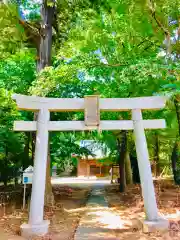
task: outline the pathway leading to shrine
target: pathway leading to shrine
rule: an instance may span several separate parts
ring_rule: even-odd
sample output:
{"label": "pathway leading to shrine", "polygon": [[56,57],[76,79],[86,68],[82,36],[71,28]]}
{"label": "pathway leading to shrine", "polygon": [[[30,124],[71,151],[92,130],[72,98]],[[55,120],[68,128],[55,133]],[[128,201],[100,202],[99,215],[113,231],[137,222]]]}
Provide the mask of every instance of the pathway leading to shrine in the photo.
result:
{"label": "pathway leading to shrine", "polygon": [[105,198],[105,196],[104,185],[100,184],[102,185],[96,184],[98,185],[93,186],[93,188],[90,196],[86,206],[87,210],[85,214],[81,219],[79,226],[75,234],[74,240],[99,240],[103,239],[110,240],[117,240],[120,238],[116,238],[116,235],[114,230],[112,229],[122,229],[122,221],[119,216],[114,213],[108,206],[108,204]]}

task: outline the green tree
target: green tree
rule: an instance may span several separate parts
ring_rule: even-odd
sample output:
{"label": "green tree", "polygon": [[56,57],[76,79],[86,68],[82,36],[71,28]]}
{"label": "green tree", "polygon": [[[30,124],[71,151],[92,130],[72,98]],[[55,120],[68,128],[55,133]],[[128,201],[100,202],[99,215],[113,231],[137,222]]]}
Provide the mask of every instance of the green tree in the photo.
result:
{"label": "green tree", "polygon": [[0,88],[0,176],[1,182],[2,180],[6,186],[8,182],[9,181],[18,177],[20,169],[22,165],[27,166],[28,161],[29,160],[24,158],[24,154],[23,152],[24,148],[23,143],[24,145],[24,138],[25,138],[23,134],[20,134],[14,133],[12,128],[13,126],[13,121],[19,117],[19,115],[16,109],[15,103],[12,100],[10,92],[2,88]]}

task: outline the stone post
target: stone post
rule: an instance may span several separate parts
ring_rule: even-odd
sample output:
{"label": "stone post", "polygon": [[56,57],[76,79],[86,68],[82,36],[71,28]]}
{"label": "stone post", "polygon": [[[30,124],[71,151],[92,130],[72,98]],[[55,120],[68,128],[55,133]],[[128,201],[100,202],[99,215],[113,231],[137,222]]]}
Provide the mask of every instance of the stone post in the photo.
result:
{"label": "stone post", "polygon": [[142,114],[140,109],[134,109],[136,110],[132,110],[132,116],[134,128],[135,142],[138,161],[138,164],[140,176],[142,190],[142,194],[143,196],[146,215],[146,219],[149,221],[157,221],[158,219],[158,212],[155,194],[152,176],[151,170],[151,166],[150,164],[148,151],[146,139],[143,124],[142,118]]}
{"label": "stone post", "polygon": [[47,160],[48,148],[48,131],[47,124],[49,120],[50,116],[49,110],[45,109],[40,109],[39,113],[38,114],[37,124],[36,143],[35,151],[34,168],[31,199],[30,206],[29,222],[28,224],[24,224],[21,226],[22,234],[23,237],[27,237],[35,235],[46,234],[48,231],[49,221],[45,221],[43,220],[44,210],[44,202],[46,171]]}

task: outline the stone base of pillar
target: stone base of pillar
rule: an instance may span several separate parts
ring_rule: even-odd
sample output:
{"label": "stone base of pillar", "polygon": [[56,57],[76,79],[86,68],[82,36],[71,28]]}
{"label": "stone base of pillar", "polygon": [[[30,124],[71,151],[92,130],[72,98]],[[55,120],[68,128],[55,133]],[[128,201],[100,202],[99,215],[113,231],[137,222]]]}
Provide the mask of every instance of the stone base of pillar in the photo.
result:
{"label": "stone base of pillar", "polygon": [[33,225],[29,224],[22,224],[20,228],[21,230],[21,236],[28,239],[32,237],[38,236],[42,236],[48,233],[48,230],[50,222],[51,221],[45,220],[40,224]]}
{"label": "stone base of pillar", "polygon": [[169,221],[166,219],[158,219],[158,221],[152,221],[144,220],[143,223],[143,232],[145,233],[157,231],[164,231],[168,230],[169,226]]}

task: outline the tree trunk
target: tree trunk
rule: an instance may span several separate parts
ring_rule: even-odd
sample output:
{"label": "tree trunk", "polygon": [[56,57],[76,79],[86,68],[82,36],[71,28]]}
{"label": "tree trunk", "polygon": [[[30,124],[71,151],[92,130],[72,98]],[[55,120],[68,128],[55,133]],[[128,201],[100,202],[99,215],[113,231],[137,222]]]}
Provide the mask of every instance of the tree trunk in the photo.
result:
{"label": "tree trunk", "polygon": [[44,0],[42,5],[41,12],[41,20],[40,39],[40,43],[38,51],[37,71],[38,72],[39,72],[47,66],[50,66],[51,64],[52,43],[52,25],[54,16],[55,6],[54,0],[51,0],[53,6],[51,6],[47,3],[51,1],[45,0]]}
{"label": "tree trunk", "polygon": [[26,138],[24,150],[24,159],[23,166],[23,170],[25,170],[25,169],[29,163],[29,154],[30,140],[30,132],[25,132]]}
{"label": "tree trunk", "polygon": [[45,206],[53,206],[54,204],[54,196],[52,191],[51,176],[51,168],[50,153],[49,155],[50,151],[48,147],[48,155],[47,162],[46,177],[46,182],[45,197]]}
{"label": "tree trunk", "polygon": [[155,173],[156,177],[160,175],[160,165],[159,150],[159,141],[158,134],[156,131],[155,136],[155,148],[154,152],[155,158]]}
{"label": "tree trunk", "polygon": [[179,152],[180,146],[179,146],[180,144],[178,136],[177,138],[174,145],[171,157],[172,168],[174,177],[175,184],[180,185],[180,160],[179,155],[180,157],[180,150]]}
{"label": "tree trunk", "polygon": [[[54,16],[55,6],[55,2],[54,0],[48,1],[49,0],[44,0],[42,5],[41,12],[41,21],[40,38],[40,42],[39,49],[37,49],[38,53],[37,70],[37,72],[39,72],[47,66],[50,66],[51,64],[52,43],[52,25]],[[50,150],[48,147],[48,157],[47,161],[46,178],[45,202],[45,206],[50,205],[52,205],[54,201],[52,190],[51,182],[50,167]],[[51,1],[52,5],[50,3]]]}
{"label": "tree trunk", "polygon": [[120,192],[125,192],[126,186],[125,169],[125,157],[127,145],[127,135],[126,131],[122,131],[121,142],[119,138],[117,138],[117,144],[119,155],[119,164],[120,180],[120,184],[119,188]]}
{"label": "tree trunk", "polygon": [[[31,25],[19,16],[20,17],[19,22],[23,27],[28,39],[29,43],[34,45],[32,46],[35,47],[37,51],[37,73],[38,73],[47,66],[51,66],[52,41],[52,26],[54,18],[55,12],[55,0],[43,0],[41,6],[41,19],[40,30],[38,26],[36,29],[35,27],[36,31],[32,30],[33,29]],[[36,137],[36,133],[33,133],[32,136],[32,162],[34,161],[35,145]],[[48,187],[50,184],[50,174],[49,167],[47,164],[47,173],[46,175],[49,182]],[[48,194],[52,195],[52,189],[48,188],[50,190],[46,190],[46,194]],[[48,162],[50,162],[50,153],[48,150]],[[34,116],[34,120],[37,120],[37,115],[35,112]],[[47,198],[44,199],[48,199],[48,196]],[[45,204],[46,206],[46,201]]]}
{"label": "tree trunk", "polygon": [[128,184],[132,184],[133,183],[132,176],[132,172],[130,158],[129,153],[130,152],[126,151],[125,158],[125,170],[126,182],[127,186]]}
{"label": "tree trunk", "polygon": [[3,181],[5,188],[7,185],[8,181],[9,180],[5,179]]}
{"label": "tree trunk", "polygon": [[139,184],[140,182],[140,178],[138,164],[136,155],[135,157],[134,154],[130,153],[130,158],[132,171],[133,183],[135,184]]}
{"label": "tree trunk", "polygon": [[19,185],[18,184],[18,177],[15,177],[14,182],[15,186]]}
{"label": "tree trunk", "polygon": [[113,183],[113,165],[112,163],[110,171],[111,183]]}
{"label": "tree trunk", "polygon": [[175,100],[174,98],[174,102],[176,113],[178,123],[179,137],[180,135],[180,95],[176,95]]}
{"label": "tree trunk", "polygon": [[171,157],[172,168],[174,177],[175,184],[176,184],[180,185],[180,110],[179,95],[177,95],[174,100],[174,103],[176,111],[177,118],[179,130],[178,135],[177,134],[173,149]]}
{"label": "tree trunk", "polygon": [[3,180],[4,186],[7,186],[8,180],[8,175],[9,177],[8,170],[8,156],[9,152],[8,147],[8,143],[7,139],[3,142],[5,142],[5,157],[4,168],[2,172],[3,174]]}

